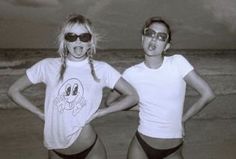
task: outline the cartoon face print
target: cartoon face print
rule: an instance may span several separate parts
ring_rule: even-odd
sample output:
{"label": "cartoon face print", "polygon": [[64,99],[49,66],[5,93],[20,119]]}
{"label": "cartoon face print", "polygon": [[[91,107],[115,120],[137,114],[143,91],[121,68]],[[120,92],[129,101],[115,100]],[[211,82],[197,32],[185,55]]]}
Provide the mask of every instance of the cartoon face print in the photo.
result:
{"label": "cartoon face print", "polygon": [[64,92],[64,96],[67,102],[70,103],[71,103],[75,100],[76,100],[77,97],[80,96],[80,93],[78,89],[78,84],[76,83],[68,83],[65,88]]}
{"label": "cartoon face print", "polygon": [[63,83],[58,92],[58,94],[55,100],[54,99],[54,103],[58,108],[59,112],[64,112],[64,110],[71,110],[73,111],[73,115],[76,115],[82,107],[86,105],[86,102],[83,96],[84,94],[84,90],[82,84],[78,79],[74,78],[72,78]]}

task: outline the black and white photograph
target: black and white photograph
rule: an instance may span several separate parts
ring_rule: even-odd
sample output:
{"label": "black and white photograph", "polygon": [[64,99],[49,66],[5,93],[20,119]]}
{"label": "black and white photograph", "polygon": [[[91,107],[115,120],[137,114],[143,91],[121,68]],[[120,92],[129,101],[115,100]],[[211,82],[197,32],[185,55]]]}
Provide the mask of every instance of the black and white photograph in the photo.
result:
{"label": "black and white photograph", "polygon": [[0,0],[0,73],[1,77],[0,88],[0,159],[200,159],[236,159],[236,26],[236,0],[230,0],[123,0]]}

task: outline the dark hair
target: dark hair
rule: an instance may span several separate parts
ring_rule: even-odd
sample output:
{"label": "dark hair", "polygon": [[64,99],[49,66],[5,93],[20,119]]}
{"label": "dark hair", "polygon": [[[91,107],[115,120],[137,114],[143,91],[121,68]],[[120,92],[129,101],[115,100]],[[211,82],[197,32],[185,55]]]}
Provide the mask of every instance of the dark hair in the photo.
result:
{"label": "dark hair", "polygon": [[161,23],[161,24],[165,25],[166,29],[167,27],[168,35],[169,35],[168,42],[172,41],[171,40],[171,30],[169,24],[165,21],[159,17],[152,17],[146,20],[144,25],[142,29],[142,36],[144,33],[144,29],[150,27],[150,25],[152,25],[154,23]]}

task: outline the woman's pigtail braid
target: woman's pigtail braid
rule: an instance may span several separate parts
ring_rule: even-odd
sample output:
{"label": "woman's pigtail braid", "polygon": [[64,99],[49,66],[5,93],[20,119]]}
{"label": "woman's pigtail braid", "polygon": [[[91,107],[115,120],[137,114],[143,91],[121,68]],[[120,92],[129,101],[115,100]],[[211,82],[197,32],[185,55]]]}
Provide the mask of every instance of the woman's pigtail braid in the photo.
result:
{"label": "woman's pigtail braid", "polygon": [[91,51],[89,51],[88,54],[88,58],[91,71],[91,73],[93,77],[96,82],[100,82],[100,78],[99,80],[98,77],[96,75],[93,62],[93,56]]}
{"label": "woman's pigtail braid", "polygon": [[60,80],[63,80],[64,74],[66,67],[66,61],[64,56],[62,59],[62,62],[60,72]]}
{"label": "woman's pigtail braid", "polygon": [[58,79],[63,80],[65,69],[66,71],[66,58],[68,54],[67,48],[65,47],[64,46],[64,51],[61,57],[62,64],[61,65],[60,74],[60,78]]}

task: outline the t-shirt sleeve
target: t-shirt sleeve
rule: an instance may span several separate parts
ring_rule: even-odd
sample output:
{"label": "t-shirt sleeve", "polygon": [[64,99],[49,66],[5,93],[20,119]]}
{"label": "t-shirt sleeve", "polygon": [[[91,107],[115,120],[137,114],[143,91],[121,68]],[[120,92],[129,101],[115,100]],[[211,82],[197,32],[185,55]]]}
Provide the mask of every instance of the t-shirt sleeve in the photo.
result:
{"label": "t-shirt sleeve", "polygon": [[45,70],[46,72],[45,60],[42,60],[38,62],[26,70],[26,74],[30,81],[34,84],[40,83],[43,82],[45,83],[45,72],[46,74]]}
{"label": "t-shirt sleeve", "polygon": [[183,78],[190,72],[194,69],[193,67],[184,56],[180,55],[175,55],[175,59],[177,67],[178,70],[180,74]]}
{"label": "t-shirt sleeve", "polygon": [[118,71],[108,64],[107,63],[104,71],[105,72],[104,77],[104,84],[105,86],[111,88],[112,90],[119,79],[120,79],[121,75]]}
{"label": "t-shirt sleeve", "polygon": [[131,70],[127,69],[123,72],[122,77],[129,82],[131,81],[130,72],[130,71]]}

